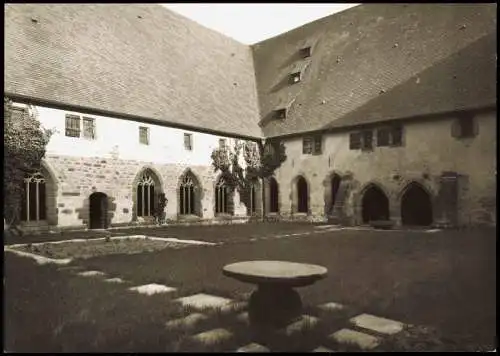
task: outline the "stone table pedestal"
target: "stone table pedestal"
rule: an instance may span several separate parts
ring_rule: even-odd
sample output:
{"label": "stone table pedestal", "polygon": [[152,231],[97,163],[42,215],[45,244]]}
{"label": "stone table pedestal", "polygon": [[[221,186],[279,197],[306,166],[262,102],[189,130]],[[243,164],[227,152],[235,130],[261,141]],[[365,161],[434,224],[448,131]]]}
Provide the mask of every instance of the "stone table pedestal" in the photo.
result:
{"label": "stone table pedestal", "polygon": [[223,274],[241,281],[258,285],[258,289],[252,293],[249,302],[249,320],[251,325],[263,327],[280,328],[289,324],[301,316],[302,312],[302,304],[300,296],[293,288],[310,285],[326,276],[327,269],[321,266],[306,264],[281,261],[246,261],[228,265],[223,268]]}

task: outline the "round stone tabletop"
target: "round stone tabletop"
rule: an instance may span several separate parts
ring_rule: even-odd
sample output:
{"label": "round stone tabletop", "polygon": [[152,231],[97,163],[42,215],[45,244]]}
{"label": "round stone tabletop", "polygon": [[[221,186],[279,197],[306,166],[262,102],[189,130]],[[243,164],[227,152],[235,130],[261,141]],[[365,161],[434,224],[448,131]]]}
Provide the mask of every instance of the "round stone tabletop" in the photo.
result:
{"label": "round stone tabletop", "polygon": [[223,269],[223,274],[234,278],[244,282],[256,284],[267,284],[280,285],[292,287],[296,287],[305,286],[325,277],[327,273],[327,268],[317,265],[280,261],[245,261],[226,265]]}

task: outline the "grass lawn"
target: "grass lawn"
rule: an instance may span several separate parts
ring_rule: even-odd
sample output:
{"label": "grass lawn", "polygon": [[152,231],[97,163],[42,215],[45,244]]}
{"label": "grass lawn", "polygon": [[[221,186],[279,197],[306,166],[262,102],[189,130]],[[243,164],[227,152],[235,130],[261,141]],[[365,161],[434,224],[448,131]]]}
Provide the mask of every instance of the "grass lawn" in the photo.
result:
{"label": "grass lawn", "polygon": [[[314,230],[311,225],[274,224],[266,229],[263,223],[250,226],[183,227],[151,230],[151,235],[217,241],[236,239],[240,243],[215,246],[194,246],[130,255],[110,255],[75,261],[74,264],[129,281],[131,285],[107,284],[96,278],[84,278],[60,271],[53,265],[37,266],[29,259],[5,253],[5,349],[18,352],[41,351],[49,352],[108,351],[127,352],[196,350],[187,341],[185,333],[165,330],[165,322],[190,312],[167,301],[173,298],[202,292],[239,300],[254,287],[223,276],[221,270],[224,265],[238,261],[256,259],[272,259],[319,264],[329,268],[329,277],[311,286],[299,289],[308,314],[315,315],[314,305],[331,301],[348,305],[350,314],[368,313],[427,328],[419,329],[405,340],[395,339],[388,349],[426,350],[432,348],[439,350],[491,350],[495,348],[496,320],[496,230],[445,231],[436,233],[380,231],[336,231],[293,238],[271,239],[251,242],[246,240],[253,236],[296,232],[305,229]],[[235,320],[236,314],[215,316],[190,331],[190,335],[213,328],[224,327],[234,331],[235,338],[230,345],[220,345],[219,351],[230,351],[252,341],[252,335]],[[323,343],[316,332],[302,337],[276,344],[274,349],[308,351]],[[126,287],[150,283],[158,283],[179,289],[172,295],[145,296],[125,291]],[[322,318],[318,330],[326,335],[346,326],[340,323],[352,314],[341,320]]]}

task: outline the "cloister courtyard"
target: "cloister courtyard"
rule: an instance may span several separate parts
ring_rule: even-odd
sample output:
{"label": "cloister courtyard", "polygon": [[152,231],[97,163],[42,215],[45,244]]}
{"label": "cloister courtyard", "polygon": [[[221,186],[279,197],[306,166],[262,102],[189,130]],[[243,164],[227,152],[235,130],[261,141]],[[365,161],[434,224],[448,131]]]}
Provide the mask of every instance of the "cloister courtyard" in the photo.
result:
{"label": "cloister courtyard", "polygon": [[[496,230],[492,228],[453,230],[423,229],[376,230],[368,227],[344,228],[338,226],[303,223],[250,223],[212,226],[172,226],[80,231],[6,238],[4,249],[4,350],[12,352],[93,352],[272,351],[418,351],[483,351],[496,349]],[[249,325],[246,311],[248,299],[255,286],[237,281],[222,274],[222,268],[227,264],[247,260],[278,260],[316,264],[328,268],[327,277],[308,287],[298,288],[304,305],[302,318],[285,329],[269,335],[261,335]],[[366,321],[372,317],[402,328],[380,329]],[[56,244],[49,243],[72,239],[87,240]],[[60,261],[66,258],[66,263],[43,263],[47,261]],[[140,244],[134,237],[144,237]]]}

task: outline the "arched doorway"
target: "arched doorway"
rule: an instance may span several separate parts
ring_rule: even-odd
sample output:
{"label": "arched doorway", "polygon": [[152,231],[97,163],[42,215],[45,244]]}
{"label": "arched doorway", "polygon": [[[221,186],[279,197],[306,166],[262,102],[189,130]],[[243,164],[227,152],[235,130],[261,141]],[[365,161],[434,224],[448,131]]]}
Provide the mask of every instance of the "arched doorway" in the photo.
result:
{"label": "arched doorway", "polygon": [[108,198],[106,194],[99,192],[95,192],[90,195],[89,200],[89,229],[106,229],[108,224],[107,218],[108,210]]}
{"label": "arched doorway", "polygon": [[192,172],[188,170],[182,178],[179,188],[179,215],[200,215],[200,201],[199,192],[200,194],[199,184],[197,179]]}
{"label": "arched doorway", "polygon": [[269,180],[269,199],[270,203],[269,212],[272,213],[278,213],[279,211],[279,189],[278,184],[275,178],[271,177]]}
{"label": "arched doorway", "polygon": [[308,186],[306,181],[304,177],[300,176],[297,180],[297,212],[302,213],[308,213]]}
{"label": "arched doorway", "polygon": [[341,177],[337,174],[333,174],[331,178],[330,185],[330,198],[331,200],[330,213],[333,212],[333,209],[335,205],[338,191],[341,183]]}
{"label": "arched doorway", "polygon": [[430,195],[427,192],[420,184],[413,182],[407,186],[401,200],[401,217],[403,225],[412,226],[428,226],[432,225],[433,219],[432,204]]}
{"label": "arched doorway", "polygon": [[389,202],[387,197],[384,192],[380,188],[375,185],[370,185],[364,192],[361,204],[362,206],[362,219],[363,223],[369,223],[370,221],[385,220],[389,220]]}

